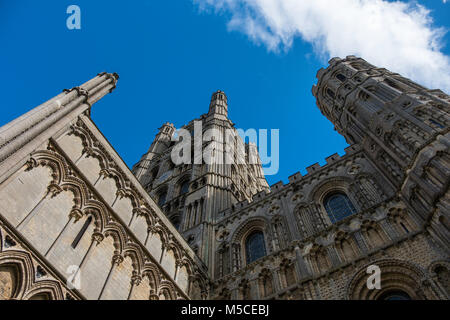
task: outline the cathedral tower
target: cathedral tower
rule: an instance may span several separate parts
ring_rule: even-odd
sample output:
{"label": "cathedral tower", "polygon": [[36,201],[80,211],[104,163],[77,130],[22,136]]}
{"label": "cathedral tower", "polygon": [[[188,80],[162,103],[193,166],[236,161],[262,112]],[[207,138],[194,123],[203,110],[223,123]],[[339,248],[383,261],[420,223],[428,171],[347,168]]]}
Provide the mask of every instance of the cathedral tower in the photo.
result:
{"label": "cathedral tower", "polygon": [[[226,94],[220,90],[212,94],[208,113],[202,115],[181,128],[191,133],[191,163],[178,165],[174,164],[171,158],[172,151],[176,144],[175,129],[171,123],[163,125],[152,144],[149,150],[134,167],[133,171],[142,184],[158,203],[174,225],[208,266],[213,266],[213,245],[215,237],[214,224],[224,211],[231,208],[237,203],[244,200],[251,201],[253,195],[259,192],[269,190],[257,152],[253,146],[244,143],[228,117],[228,103]],[[237,162],[238,157],[248,159],[248,154],[256,155],[257,161],[253,164]],[[235,153],[228,153],[225,144],[226,139],[233,141]],[[211,163],[204,162],[205,153],[210,152],[215,161]],[[226,158],[231,156],[235,161],[226,164]],[[196,148],[201,148],[201,154],[197,153]],[[207,132],[213,133],[209,138]]]}
{"label": "cathedral tower", "polygon": [[440,90],[429,90],[410,80],[383,68],[378,68],[359,58],[350,56],[343,60],[335,58],[330,61],[330,67],[318,72],[318,85],[313,87],[313,93],[317,99],[317,104],[323,114],[334,123],[337,131],[344,136],[349,144],[357,143],[361,145],[374,162],[378,164],[394,185],[399,186],[417,151],[434,140],[441,134],[446,132],[450,123],[449,115],[449,97]]}
{"label": "cathedral tower", "polygon": [[[382,68],[375,67],[364,60],[353,56],[349,56],[345,59],[335,58],[331,60],[329,68],[318,70],[318,85],[313,87],[313,93],[317,100],[317,104],[322,113],[334,124],[337,131],[344,136],[349,144],[360,144],[365,153],[378,168],[393,189],[400,189],[400,195],[406,203],[410,204],[412,209],[434,229],[438,239],[442,239],[444,246],[448,245],[445,228],[448,228],[448,210],[433,210],[439,199],[448,197],[450,157],[448,151],[450,144],[450,96],[438,89],[430,90],[398,74]],[[440,203],[445,208],[449,203]]]}

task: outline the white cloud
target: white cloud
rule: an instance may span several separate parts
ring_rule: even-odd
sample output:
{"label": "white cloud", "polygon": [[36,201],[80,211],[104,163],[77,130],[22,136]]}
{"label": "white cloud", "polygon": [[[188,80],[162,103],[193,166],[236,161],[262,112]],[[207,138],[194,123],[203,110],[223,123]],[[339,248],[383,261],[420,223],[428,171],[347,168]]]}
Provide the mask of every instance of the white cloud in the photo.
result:
{"label": "white cloud", "polygon": [[313,45],[315,52],[323,58],[338,56],[357,55],[376,65],[390,69],[431,88],[439,88],[450,93],[450,58],[441,52],[442,46],[442,38],[445,32],[443,28],[434,27],[430,11],[423,6],[416,3],[406,3],[401,1],[389,2],[385,0],[221,0],[192,0],[203,10],[231,14],[227,25],[230,30],[244,32],[254,43],[263,44],[271,51],[288,50],[292,45],[294,38],[299,37]]}

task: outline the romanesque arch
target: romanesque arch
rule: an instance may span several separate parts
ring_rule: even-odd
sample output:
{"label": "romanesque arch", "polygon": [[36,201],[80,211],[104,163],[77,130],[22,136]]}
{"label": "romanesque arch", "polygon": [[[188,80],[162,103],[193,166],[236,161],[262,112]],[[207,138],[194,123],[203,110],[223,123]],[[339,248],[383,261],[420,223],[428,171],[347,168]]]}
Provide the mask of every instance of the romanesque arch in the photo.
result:
{"label": "romanesque arch", "polygon": [[450,295],[450,261],[435,261],[430,265],[429,270],[434,281],[439,288],[441,292],[441,299],[449,299]]}
{"label": "romanesque arch", "polygon": [[236,230],[231,239],[232,247],[233,269],[238,269],[247,264],[247,257],[246,242],[249,236],[257,232],[261,233],[263,235],[266,254],[273,250],[270,245],[271,241],[270,231],[268,227],[269,223],[265,218],[261,217],[254,217],[247,220]]}
{"label": "romanesque arch", "polygon": [[308,203],[313,203],[317,204],[320,209],[320,214],[318,215],[321,223],[324,226],[330,225],[334,223],[334,221],[330,216],[330,210],[326,206],[326,202],[331,196],[335,195],[340,194],[347,197],[349,204],[349,208],[353,208],[349,214],[350,215],[357,212],[361,211],[360,205],[357,200],[357,197],[354,190],[352,186],[353,182],[352,179],[345,177],[332,177],[334,178],[329,178],[315,186],[308,196]]}
{"label": "romanesque arch", "polygon": [[425,272],[418,267],[409,262],[393,259],[385,259],[376,261],[369,265],[375,265],[379,267],[381,271],[381,289],[369,289],[367,285],[367,279],[371,275],[367,273],[368,264],[358,271],[349,282],[347,289],[347,299],[354,300],[371,300],[384,299],[390,292],[402,293],[412,299],[436,299],[435,295],[423,281],[425,278]]}

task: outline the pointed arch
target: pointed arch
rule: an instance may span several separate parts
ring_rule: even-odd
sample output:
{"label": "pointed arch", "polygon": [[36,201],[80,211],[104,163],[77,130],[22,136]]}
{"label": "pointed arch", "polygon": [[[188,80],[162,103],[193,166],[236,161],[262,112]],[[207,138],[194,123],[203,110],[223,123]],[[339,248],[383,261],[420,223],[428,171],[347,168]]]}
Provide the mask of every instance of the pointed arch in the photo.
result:
{"label": "pointed arch", "polygon": [[127,243],[124,249],[124,257],[130,257],[132,261],[133,265],[134,268],[137,274],[141,274],[141,270],[143,269],[144,265],[144,254],[141,247],[137,244],[130,242],[128,243]]}
{"label": "pointed arch", "polygon": [[43,280],[35,283],[24,296],[22,300],[41,300],[43,299],[35,299],[38,298],[44,298],[43,300],[60,300],[64,300],[64,294],[60,284],[58,282],[50,280]]}
{"label": "pointed arch", "polygon": [[173,283],[167,280],[163,280],[160,284],[159,288],[158,289],[158,296],[164,300],[175,300],[177,295],[176,296],[176,291],[174,286]]}
{"label": "pointed arch", "polygon": [[35,279],[34,269],[33,262],[30,255],[27,253],[22,251],[8,250],[8,251],[0,253],[0,266],[11,266],[15,269],[17,280],[14,290],[14,295],[10,298],[19,299],[23,299],[23,296],[27,290],[31,287]]}
{"label": "pointed arch", "polygon": [[20,269],[17,264],[2,264],[0,267],[0,300],[7,300],[14,299],[19,292],[20,283],[21,279]]}
{"label": "pointed arch", "polygon": [[148,277],[151,288],[154,290],[154,294],[156,294],[160,285],[161,281],[161,275],[160,271],[157,266],[152,263],[146,263],[144,267],[142,272],[143,276],[144,276]]}
{"label": "pointed arch", "polygon": [[124,247],[127,241],[127,236],[124,232],[121,227],[116,224],[114,224],[110,223],[107,227],[105,231],[104,232],[103,231],[105,238],[110,237],[113,239],[116,252],[116,254],[120,254],[119,255],[123,253]]}

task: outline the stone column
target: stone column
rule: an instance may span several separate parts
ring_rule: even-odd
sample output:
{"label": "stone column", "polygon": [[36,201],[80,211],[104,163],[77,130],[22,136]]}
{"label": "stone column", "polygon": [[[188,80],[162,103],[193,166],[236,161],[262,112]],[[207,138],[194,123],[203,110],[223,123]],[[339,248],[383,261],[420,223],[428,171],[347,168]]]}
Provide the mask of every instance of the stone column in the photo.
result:
{"label": "stone column", "polygon": [[[113,90],[119,77],[117,74],[111,74],[103,73],[79,87],[76,87],[70,90],[65,90],[65,94],[61,94],[10,123],[0,128],[0,162],[4,161],[14,153],[61,119],[76,109],[83,106],[88,110],[91,106],[105,95]],[[81,113],[86,110],[82,109]]]}
{"label": "stone column", "polygon": [[98,300],[101,300],[101,298],[106,287],[113,273],[117,266],[118,266],[122,263],[124,259],[122,255],[118,254],[115,254],[112,258],[112,262],[110,270],[104,284],[102,289],[99,295]]}
{"label": "stone column", "polygon": [[301,279],[310,277],[311,275],[310,271],[309,271],[301,252],[300,248],[297,246],[296,245],[295,250],[296,258],[298,266],[298,270],[301,272],[298,275],[298,279],[301,280]]}

